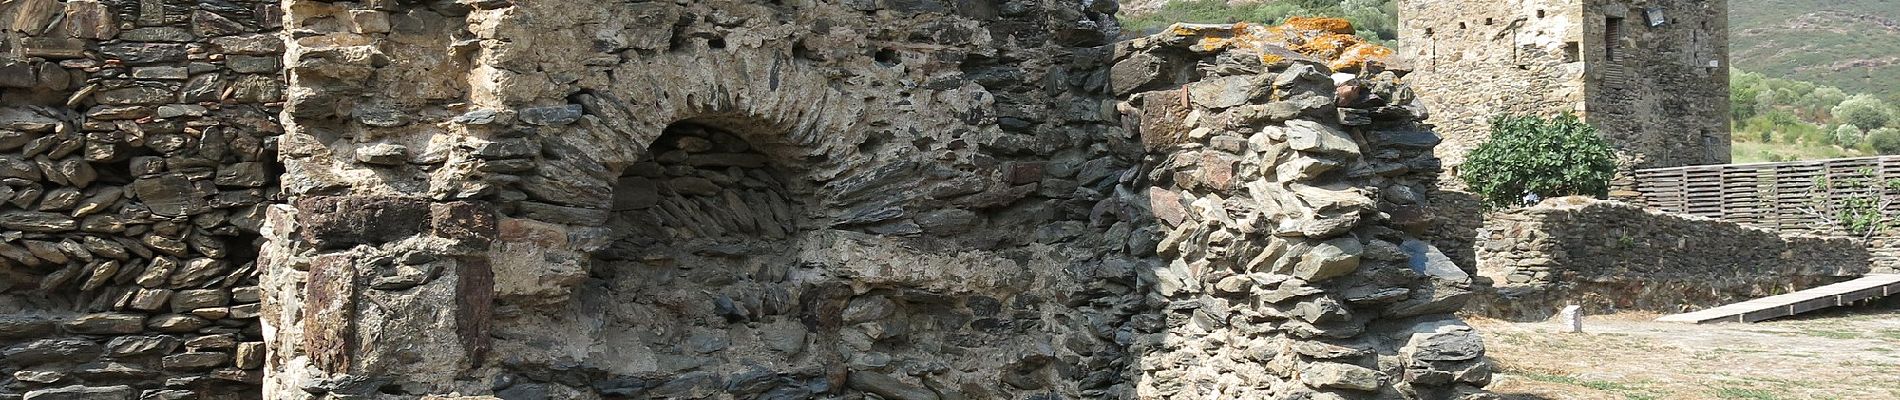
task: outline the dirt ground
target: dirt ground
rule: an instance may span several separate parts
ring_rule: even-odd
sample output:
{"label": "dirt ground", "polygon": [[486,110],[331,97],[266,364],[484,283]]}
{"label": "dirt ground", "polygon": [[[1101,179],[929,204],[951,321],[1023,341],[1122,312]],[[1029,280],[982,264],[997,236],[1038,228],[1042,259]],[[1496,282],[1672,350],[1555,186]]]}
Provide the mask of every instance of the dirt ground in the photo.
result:
{"label": "dirt ground", "polygon": [[1699,325],[1654,322],[1655,314],[1622,314],[1586,317],[1584,334],[1564,334],[1558,322],[1516,323],[1472,317],[1468,321],[1484,333],[1488,354],[1499,371],[1489,389],[1509,400],[1684,399],[1900,399],[1900,307],[1891,302],[1823,312],[1795,318],[1750,324],[1730,323]]}

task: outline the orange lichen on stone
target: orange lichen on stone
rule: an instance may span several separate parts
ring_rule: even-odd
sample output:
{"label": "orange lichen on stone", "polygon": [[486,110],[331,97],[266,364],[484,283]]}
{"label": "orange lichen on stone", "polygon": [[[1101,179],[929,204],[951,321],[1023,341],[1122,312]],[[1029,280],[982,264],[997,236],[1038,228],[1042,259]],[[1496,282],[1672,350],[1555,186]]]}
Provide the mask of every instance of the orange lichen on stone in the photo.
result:
{"label": "orange lichen on stone", "polygon": [[1193,39],[1191,49],[1198,52],[1243,51],[1257,53],[1264,64],[1278,64],[1294,53],[1326,64],[1336,71],[1350,72],[1360,70],[1370,63],[1384,63],[1396,53],[1391,48],[1367,42],[1354,34],[1352,25],[1343,19],[1293,17],[1284,24],[1271,26],[1238,23],[1230,25],[1209,25],[1175,24],[1168,32],[1173,35]]}
{"label": "orange lichen on stone", "polygon": [[1335,33],[1342,34],[1350,34],[1354,33],[1354,29],[1350,22],[1344,19],[1339,18],[1319,17],[1296,17],[1287,18],[1284,26],[1303,31],[1314,31]]}
{"label": "orange lichen on stone", "polygon": [[1359,37],[1347,34],[1330,33],[1307,40],[1303,43],[1289,43],[1289,48],[1320,60],[1332,60],[1340,57],[1344,50],[1365,43]]}
{"label": "orange lichen on stone", "polygon": [[1363,69],[1369,63],[1386,63],[1394,53],[1392,49],[1372,43],[1361,43],[1342,51],[1337,58],[1328,63],[1328,67],[1336,71],[1355,71]]}

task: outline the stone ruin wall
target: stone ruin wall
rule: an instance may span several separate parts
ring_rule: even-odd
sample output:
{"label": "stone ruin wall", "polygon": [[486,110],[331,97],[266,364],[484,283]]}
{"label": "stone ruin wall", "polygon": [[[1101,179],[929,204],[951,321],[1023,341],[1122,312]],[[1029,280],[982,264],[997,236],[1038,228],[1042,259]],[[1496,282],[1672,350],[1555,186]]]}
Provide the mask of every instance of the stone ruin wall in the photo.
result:
{"label": "stone ruin wall", "polygon": [[[1615,148],[1625,170],[1724,163],[1730,160],[1729,148],[1727,46],[1727,6],[1725,1],[1677,0],[1632,2],[1625,0],[1536,0],[1470,1],[1409,1],[1400,3],[1400,40],[1408,43],[1406,55],[1419,71],[1411,81],[1437,113],[1431,121],[1448,140],[1437,152],[1455,168],[1467,152],[1488,138],[1489,118],[1506,113],[1544,115],[1575,113],[1600,129]],[[1652,27],[1646,20],[1649,9],[1659,11],[1666,22]]]}
{"label": "stone ruin wall", "polygon": [[153,1],[19,0],[0,3],[0,154],[0,327],[0,399],[215,399],[258,398],[265,352],[255,260],[266,207],[277,200],[276,117],[283,94],[277,4],[247,1],[171,2]]}
{"label": "stone ruin wall", "polygon": [[[1476,394],[1490,376],[1477,335],[1450,315],[1468,296],[1468,278],[1415,236],[1431,220],[1419,196],[1436,165],[1417,103],[1334,105],[1334,91],[1323,64],[1196,45],[1219,29],[1112,45],[1114,2],[939,3],[934,1],[610,3],[551,1],[196,3],[15,0],[6,20],[7,71],[31,70],[30,82],[5,73],[0,136],[19,138],[11,177],[0,318],[0,399],[131,398],[410,398],[455,394],[502,398],[1174,398],[1178,397],[1449,398]],[[1393,100],[1411,97],[1390,73],[1368,77],[1363,89]]]}
{"label": "stone ruin wall", "polygon": [[1673,313],[1709,307],[1840,282],[1869,272],[1869,251],[1854,239],[1829,237],[1787,236],[1722,221],[1654,212],[1620,202],[1560,198],[1540,206],[1493,214],[1487,220],[1478,245],[1479,276],[1491,286],[1468,309],[1471,313],[1515,320],[1542,320],[1568,304],[1582,305],[1587,314],[1635,311]]}
{"label": "stone ruin wall", "polygon": [[[1430,238],[1467,269],[1477,264],[1475,245],[1487,210],[1478,198],[1464,192],[1456,173],[1466,154],[1489,137],[1489,119],[1501,114],[1555,115],[1572,112],[1598,128],[1618,153],[1620,171],[1612,186],[1620,195],[1635,187],[1632,171],[1643,168],[1729,163],[1727,65],[1710,68],[1709,61],[1727,61],[1726,2],[1696,0],[1632,2],[1618,0],[1400,1],[1400,40],[1408,44],[1401,55],[1418,71],[1407,78],[1433,112],[1429,121],[1446,142],[1436,149],[1447,167],[1431,200],[1433,209],[1455,218],[1442,218]],[[1648,27],[1643,12],[1651,7],[1661,10],[1668,22],[1660,27]],[[1609,17],[1621,18],[1619,35],[1608,35],[1606,25]],[[1616,59],[1608,59],[1609,36],[1615,36]]]}

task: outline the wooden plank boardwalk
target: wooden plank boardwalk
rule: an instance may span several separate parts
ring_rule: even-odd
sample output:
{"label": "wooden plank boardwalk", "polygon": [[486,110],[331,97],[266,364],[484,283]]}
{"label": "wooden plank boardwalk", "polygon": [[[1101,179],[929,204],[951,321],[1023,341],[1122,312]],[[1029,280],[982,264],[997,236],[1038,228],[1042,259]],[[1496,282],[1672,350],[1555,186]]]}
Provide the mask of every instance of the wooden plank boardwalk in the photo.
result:
{"label": "wooden plank boardwalk", "polygon": [[1725,322],[1752,322],[1794,315],[1825,308],[1848,305],[1858,301],[1900,294],[1900,274],[1872,274],[1853,280],[1801,291],[1730,304],[1694,312],[1664,316],[1656,321],[1694,323]]}

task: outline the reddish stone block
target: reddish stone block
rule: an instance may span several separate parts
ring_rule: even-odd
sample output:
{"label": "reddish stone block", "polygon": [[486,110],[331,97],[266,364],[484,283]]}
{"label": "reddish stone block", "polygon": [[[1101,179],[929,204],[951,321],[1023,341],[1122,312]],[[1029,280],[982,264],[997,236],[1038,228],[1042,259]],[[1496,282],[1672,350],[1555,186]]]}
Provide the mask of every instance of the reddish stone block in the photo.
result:
{"label": "reddish stone block", "polygon": [[355,260],[348,256],[334,254],[317,257],[312,261],[305,289],[302,322],[304,329],[304,352],[310,356],[313,365],[329,373],[348,373],[354,348],[356,280]]}
{"label": "reddish stone block", "polygon": [[321,196],[301,199],[295,202],[299,217],[300,238],[320,249],[339,249],[361,244],[380,244],[413,236],[431,230],[430,204],[427,200],[403,198],[342,196]]}
{"label": "reddish stone block", "polygon": [[455,240],[476,250],[487,250],[493,240],[498,234],[497,218],[495,213],[484,204],[461,201],[456,202],[432,204],[430,208],[431,214],[432,235],[443,238]]}
{"label": "reddish stone block", "polygon": [[457,333],[471,362],[479,363],[490,346],[490,331],[495,295],[493,269],[486,258],[471,258],[462,262],[458,275],[457,294]]}

